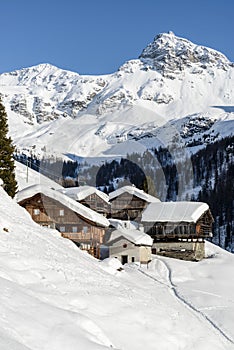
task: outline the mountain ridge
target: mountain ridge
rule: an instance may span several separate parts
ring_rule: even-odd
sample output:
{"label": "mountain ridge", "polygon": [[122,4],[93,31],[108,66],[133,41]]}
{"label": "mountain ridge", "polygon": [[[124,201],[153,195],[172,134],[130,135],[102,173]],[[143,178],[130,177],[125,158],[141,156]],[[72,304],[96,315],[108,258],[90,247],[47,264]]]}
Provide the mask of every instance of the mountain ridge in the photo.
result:
{"label": "mountain ridge", "polygon": [[[184,145],[193,142],[198,135],[194,134],[185,140],[184,134],[191,134],[192,130],[184,132],[185,128],[180,121],[183,117],[194,121],[186,125],[187,130],[191,123],[200,124],[202,118],[202,123],[211,126],[203,128],[205,133],[211,132],[218,137],[233,132],[233,115],[234,111],[233,84],[234,73],[233,64],[221,52],[191,43],[188,39],[179,38],[170,32],[159,34],[142,52],[138,59],[127,61],[114,73],[100,76],[84,75],[64,70],[47,63],[0,75],[0,92],[5,104],[9,118],[10,133],[18,148],[33,149],[38,154],[47,149],[46,153],[63,155],[65,153],[71,153],[75,155],[96,157],[108,155],[123,155],[124,147],[128,148],[129,141],[136,141],[136,148],[149,147],[157,145],[159,136],[163,139],[165,144],[172,142],[175,132],[181,136],[180,141],[185,141]],[[223,132],[219,124],[228,119],[229,127]],[[173,130],[172,135],[167,135],[164,130],[167,125],[171,126]],[[202,130],[199,137],[203,135]]]}

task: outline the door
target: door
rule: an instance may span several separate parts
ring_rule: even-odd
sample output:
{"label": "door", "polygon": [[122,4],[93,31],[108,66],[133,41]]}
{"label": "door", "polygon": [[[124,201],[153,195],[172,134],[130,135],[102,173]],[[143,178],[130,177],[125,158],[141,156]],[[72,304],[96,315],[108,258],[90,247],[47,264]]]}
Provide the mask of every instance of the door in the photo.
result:
{"label": "door", "polygon": [[125,264],[128,263],[128,255],[122,255],[121,258],[121,262],[123,266]]}

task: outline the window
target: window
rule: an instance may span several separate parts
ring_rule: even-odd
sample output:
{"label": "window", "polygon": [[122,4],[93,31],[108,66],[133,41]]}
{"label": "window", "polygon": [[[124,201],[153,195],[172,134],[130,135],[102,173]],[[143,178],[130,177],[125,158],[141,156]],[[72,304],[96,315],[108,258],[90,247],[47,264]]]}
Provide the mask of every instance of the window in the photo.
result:
{"label": "window", "polygon": [[77,233],[77,226],[73,226],[72,229],[72,233]]}
{"label": "window", "polygon": [[82,231],[85,235],[88,231],[88,227],[86,226],[84,226],[82,230]]}
{"label": "window", "polygon": [[135,261],[135,257],[131,257],[133,258],[131,259],[133,264]]}
{"label": "window", "polygon": [[162,235],[164,234],[164,230],[163,226],[158,226],[158,232],[161,236]]}
{"label": "window", "polygon": [[165,229],[165,233],[168,234],[173,234],[174,232],[174,227],[170,225],[166,225]]}
{"label": "window", "polygon": [[65,232],[65,226],[60,226],[60,229],[59,227],[60,232]]}
{"label": "window", "polygon": [[34,215],[39,215],[40,213],[40,209],[34,209],[33,212]]}
{"label": "window", "polygon": [[59,216],[64,216],[64,209],[60,209],[59,212]]}

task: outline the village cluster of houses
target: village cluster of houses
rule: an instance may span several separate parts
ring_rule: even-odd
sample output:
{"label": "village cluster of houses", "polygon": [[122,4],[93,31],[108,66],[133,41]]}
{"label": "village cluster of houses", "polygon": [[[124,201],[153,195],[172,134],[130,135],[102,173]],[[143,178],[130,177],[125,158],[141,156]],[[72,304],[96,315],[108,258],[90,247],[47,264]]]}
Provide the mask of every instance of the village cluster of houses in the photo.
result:
{"label": "village cluster of houses", "polygon": [[29,212],[33,220],[43,226],[53,228],[59,231],[63,237],[72,240],[77,246],[98,258],[115,257],[119,259],[122,264],[133,262],[148,263],[151,259],[152,254],[158,254],[188,260],[201,260],[205,253],[205,239],[212,236],[212,225],[213,219],[207,204],[199,202],[162,202],[158,199],[133,186],[125,186],[116,190],[108,195],[90,186],[84,186],[61,189],[57,190],[43,185],[34,185],[17,192],[16,201]]}

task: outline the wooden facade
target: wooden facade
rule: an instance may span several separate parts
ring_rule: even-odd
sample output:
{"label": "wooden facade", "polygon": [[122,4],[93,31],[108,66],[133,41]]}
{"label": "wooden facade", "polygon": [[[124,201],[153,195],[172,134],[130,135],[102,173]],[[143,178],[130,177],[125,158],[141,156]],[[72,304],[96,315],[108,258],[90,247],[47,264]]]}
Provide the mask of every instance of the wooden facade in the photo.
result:
{"label": "wooden facade", "polygon": [[141,221],[144,227],[144,231],[151,236],[154,240],[154,242],[161,241],[173,240],[174,241],[184,239],[192,239],[194,240],[199,239],[203,240],[212,236],[212,228],[213,218],[209,209],[195,222],[196,223],[183,221],[179,222],[147,222]]}
{"label": "wooden facade", "polygon": [[110,200],[111,206],[111,218],[123,220],[134,220],[138,221],[140,220],[142,211],[145,209],[148,203],[144,200],[138,197],[127,192],[126,192]]}
{"label": "wooden facade", "polygon": [[92,253],[98,258],[99,245],[103,243],[103,237],[105,233],[105,228],[91,221],[59,202],[41,193],[38,193],[32,197],[23,200],[18,203],[28,211],[34,221],[43,226],[57,229],[63,237],[70,239],[82,249],[86,250]]}
{"label": "wooden facade", "polygon": [[110,211],[110,204],[102,198],[95,193],[92,193],[83,199],[78,202],[93,210],[105,216],[106,217],[109,215]]}

